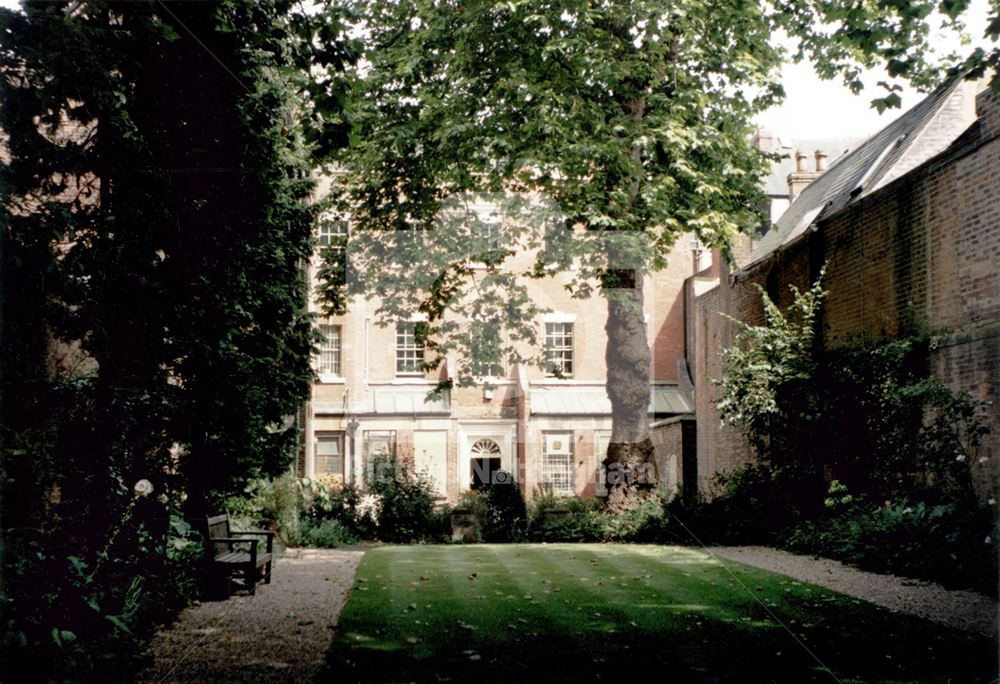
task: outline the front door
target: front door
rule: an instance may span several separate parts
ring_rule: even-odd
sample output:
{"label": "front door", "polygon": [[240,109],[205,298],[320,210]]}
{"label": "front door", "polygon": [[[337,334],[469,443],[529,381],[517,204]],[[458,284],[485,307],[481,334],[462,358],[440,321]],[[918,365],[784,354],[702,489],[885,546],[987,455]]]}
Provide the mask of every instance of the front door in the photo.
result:
{"label": "front door", "polygon": [[469,486],[473,489],[479,489],[486,485],[499,483],[497,473],[505,469],[509,475],[510,465],[504,449],[502,435],[494,436],[477,436],[469,439],[469,469],[468,478]]}

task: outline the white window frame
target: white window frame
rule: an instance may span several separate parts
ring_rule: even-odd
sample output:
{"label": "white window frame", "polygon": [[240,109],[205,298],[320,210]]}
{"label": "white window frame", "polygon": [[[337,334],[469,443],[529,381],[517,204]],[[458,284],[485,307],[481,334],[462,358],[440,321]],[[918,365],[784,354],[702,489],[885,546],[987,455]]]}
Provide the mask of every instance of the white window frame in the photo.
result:
{"label": "white window frame", "polygon": [[[337,237],[346,238],[349,234],[349,223],[344,217],[327,215],[319,220],[317,226],[317,241],[320,248],[326,248],[331,246],[333,239]],[[336,249],[343,249],[342,246],[332,245]]]}
{"label": "white window frame", "polygon": [[[345,435],[343,431],[316,431],[314,434],[313,472],[315,476],[326,475],[338,475],[343,478],[346,477],[346,465],[347,461],[345,451]],[[337,456],[325,455],[320,453],[322,443],[336,443],[339,448],[339,453]],[[324,470],[320,464],[331,459],[339,457],[340,461],[340,471]]]}
{"label": "white window frame", "polygon": [[487,203],[474,203],[467,207],[467,211],[475,217],[469,228],[470,237],[477,241],[481,240],[486,241],[491,246],[484,252],[480,252],[472,256],[468,264],[470,268],[478,270],[489,268],[489,264],[477,258],[500,250],[499,240],[503,226],[503,218],[495,206]]}
{"label": "white window frame", "polygon": [[[574,437],[573,431],[542,431],[542,441],[541,482],[543,487],[556,494],[573,496],[576,492],[575,485]],[[565,448],[554,450],[553,445],[559,440],[560,444],[565,441]]]}
{"label": "white window frame", "polygon": [[[469,370],[473,377],[481,381],[502,381],[506,379],[507,373],[507,365],[504,358],[503,348],[506,341],[506,336],[500,329],[501,337],[497,351],[498,354],[495,361],[491,362],[478,362],[470,358],[469,363]],[[475,322],[471,325],[487,325],[489,323]]]}
{"label": "white window frame", "polygon": [[[544,320],[543,325],[543,333],[545,360],[545,376],[552,378],[573,378],[575,369],[575,322],[565,320]],[[558,338],[563,342],[558,346],[554,346],[550,340]],[[560,371],[559,375],[552,369],[557,366]],[[564,344],[568,335],[569,345]],[[561,331],[557,332],[557,326]]]}
{"label": "white window frame", "polygon": [[421,377],[425,374],[421,366],[424,360],[425,348],[422,343],[417,343],[416,336],[417,327],[422,321],[398,321],[395,330],[395,376],[400,377]]}
{"label": "white window frame", "polygon": [[[316,362],[317,366],[317,372],[320,377],[321,382],[334,382],[342,379],[343,326],[337,324],[320,324],[319,328],[323,335],[323,339]],[[335,332],[335,336],[331,336],[330,332]]]}
{"label": "white window frame", "polygon": [[[610,445],[612,430],[595,430],[594,435],[594,447],[595,459],[599,472],[603,472],[602,464],[607,454],[607,450]],[[598,479],[595,492],[599,496],[605,496],[607,493],[606,485],[603,477]]]}

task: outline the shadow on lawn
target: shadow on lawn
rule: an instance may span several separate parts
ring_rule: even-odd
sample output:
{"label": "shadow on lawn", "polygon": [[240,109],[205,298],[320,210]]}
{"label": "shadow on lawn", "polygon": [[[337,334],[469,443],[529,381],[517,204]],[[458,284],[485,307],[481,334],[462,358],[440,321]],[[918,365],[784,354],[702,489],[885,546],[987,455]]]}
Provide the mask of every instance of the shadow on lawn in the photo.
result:
{"label": "shadow on lawn", "polygon": [[[699,566],[686,549],[672,562],[668,551],[651,553],[642,547],[581,546],[573,547],[435,547],[386,549],[368,555],[328,656],[325,681],[451,681],[455,682],[598,681],[751,682],[987,682],[995,677],[996,646],[984,637],[950,630],[759,570],[732,564],[765,605],[748,595],[720,564],[707,558]],[[563,587],[557,594],[541,587]]]}

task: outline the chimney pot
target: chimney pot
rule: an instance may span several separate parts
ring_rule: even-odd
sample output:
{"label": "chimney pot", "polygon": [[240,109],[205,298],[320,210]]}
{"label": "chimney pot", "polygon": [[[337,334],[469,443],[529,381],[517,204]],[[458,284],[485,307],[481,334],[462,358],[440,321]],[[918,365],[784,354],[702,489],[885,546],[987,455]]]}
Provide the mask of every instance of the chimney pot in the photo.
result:
{"label": "chimney pot", "polygon": [[827,155],[824,151],[817,149],[815,152],[815,169],[817,173],[823,173],[826,169]]}
{"label": "chimney pot", "polygon": [[795,156],[796,162],[796,170],[800,172],[806,171],[805,166],[806,155],[800,151],[798,151]]}

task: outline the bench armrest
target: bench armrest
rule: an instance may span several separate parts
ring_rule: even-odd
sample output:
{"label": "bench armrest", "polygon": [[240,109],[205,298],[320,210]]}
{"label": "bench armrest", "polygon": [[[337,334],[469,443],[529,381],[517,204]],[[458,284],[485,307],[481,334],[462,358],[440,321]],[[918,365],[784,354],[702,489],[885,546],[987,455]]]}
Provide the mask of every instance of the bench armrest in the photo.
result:
{"label": "bench armrest", "polygon": [[251,530],[253,531],[248,531],[234,532],[234,534],[249,536],[266,536],[266,552],[271,553],[272,551],[273,539],[275,535],[274,531]]}
{"label": "bench armrest", "polygon": [[259,542],[255,539],[246,539],[238,537],[214,537],[209,540],[212,543],[247,543],[255,545]]}

